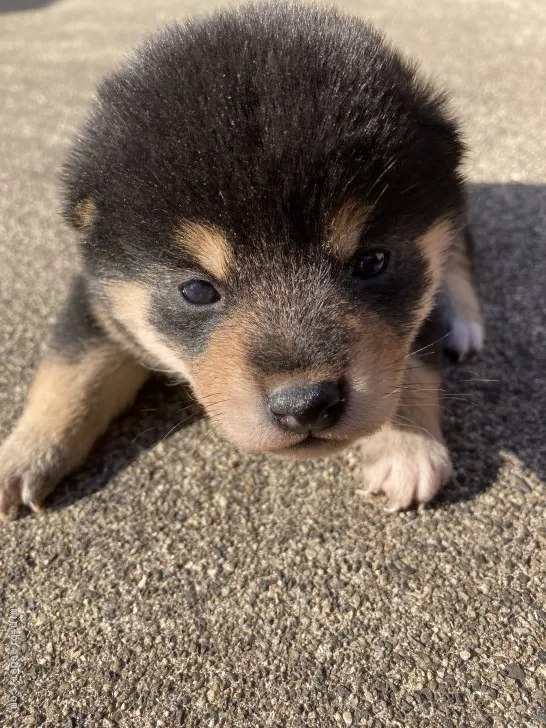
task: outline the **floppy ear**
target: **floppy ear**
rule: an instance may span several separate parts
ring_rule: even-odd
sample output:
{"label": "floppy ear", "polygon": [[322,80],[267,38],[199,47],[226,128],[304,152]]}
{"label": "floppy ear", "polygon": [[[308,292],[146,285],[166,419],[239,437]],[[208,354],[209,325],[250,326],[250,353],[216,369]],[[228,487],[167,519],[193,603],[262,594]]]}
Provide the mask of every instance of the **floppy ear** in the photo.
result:
{"label": "floppy ear", "polygon": [[92,227],[97,211],[95,203],[92,197],[88,197],[74,205],[66,206],[64,210],[64,216],[74,228],[84,233],[89,232]]}
{"label": "floppy ear", "polygon": [[86,144],[85,136],[81,136],[73,145],[59,172],[59,179],[62,196],[62,215],[66,222],[81,233],[86,234],[90,232],[97,217],[97,203],[98,197],[95,171],[91,161],[87,159],[81,149]]}

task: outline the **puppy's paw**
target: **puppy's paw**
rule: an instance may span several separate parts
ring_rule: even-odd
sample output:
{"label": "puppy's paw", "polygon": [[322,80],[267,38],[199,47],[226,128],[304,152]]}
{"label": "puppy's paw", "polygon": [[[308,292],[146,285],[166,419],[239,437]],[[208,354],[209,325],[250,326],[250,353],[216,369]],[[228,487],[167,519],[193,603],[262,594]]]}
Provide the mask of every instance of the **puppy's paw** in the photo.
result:
{"label": "puppy's paw", "polygon": [[61,444],[51,441],[43,440],[22,428],[17,428],[0,447],[0,519],[7,520],[15,516],[20,505],[26,505],[36,512],[41,512],[43,501],[55,487],[64,473],[64,466],[68,459]]}
{"label": "puppy's paw", "polygon": [[397,511],[405,509],[415,504],[428,502],[449,479],[452,469],[449,453],[444,444],[424,433],[389,430],[384,433],[380,433],[373,438],[374,442],[369,443],[364,441],[362,445],[364,473],[368,493],[375,494],[384,493],[387,498],[389,511]]}
{"label": "puppy's paw", "polygon": [[471,282],[453,275],[450,280],[445,283],[439,299],[439,313],[445,335],[442,343],[446,354],[453,360],[460,363],[477,357],[483,347],[485,332],[484,320],[478,296]]}
{"label": "puppy's paw", "polygon": [[446,324],[448,332],[444,342],[444,348],[448,356],[456,362],[461,362],[474,359],[479,354],[483,347],[485,331],[483,320],[479,312],[472,317],[459,316],[450,321]]}

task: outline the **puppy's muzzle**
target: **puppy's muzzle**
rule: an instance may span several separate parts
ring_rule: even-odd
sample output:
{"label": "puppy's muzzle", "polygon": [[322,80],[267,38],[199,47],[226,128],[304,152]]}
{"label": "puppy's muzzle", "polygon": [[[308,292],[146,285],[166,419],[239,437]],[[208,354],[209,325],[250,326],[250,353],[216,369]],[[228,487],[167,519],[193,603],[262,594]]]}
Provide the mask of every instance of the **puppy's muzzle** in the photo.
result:
{"label": "puppy's muzzle", "polygon": [[268,401],[269,409],[277,424],[284,430],[295,433],[314,433],[331,428],[340,420],[345,407],[345,399],[343,395],[343,387],[341,382],[326,381],[318,383],[302,384],[281,387],[273,391],[269,396]]}

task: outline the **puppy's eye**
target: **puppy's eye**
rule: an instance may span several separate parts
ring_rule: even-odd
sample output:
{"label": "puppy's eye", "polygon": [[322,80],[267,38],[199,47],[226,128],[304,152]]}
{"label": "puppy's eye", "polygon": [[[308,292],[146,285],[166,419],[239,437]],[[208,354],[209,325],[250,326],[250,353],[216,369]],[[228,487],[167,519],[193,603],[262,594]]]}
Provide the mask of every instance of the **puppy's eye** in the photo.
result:
{"label": "puppy's eye", "polygon": [[355,277],[364,279],[376,277],[383,273],[388,265],[389,255],[387,251],[379,250],[372,250],[361,254],[356,258],[352,274]]}
{"label": "puppy's eye", "polygon": [[214,286],[208,282],[203,280],[194,280],[180,286],[180,290],[183,297],[190,303],[196,305],[209,305],[216,302],[220,299],[220,295]]}

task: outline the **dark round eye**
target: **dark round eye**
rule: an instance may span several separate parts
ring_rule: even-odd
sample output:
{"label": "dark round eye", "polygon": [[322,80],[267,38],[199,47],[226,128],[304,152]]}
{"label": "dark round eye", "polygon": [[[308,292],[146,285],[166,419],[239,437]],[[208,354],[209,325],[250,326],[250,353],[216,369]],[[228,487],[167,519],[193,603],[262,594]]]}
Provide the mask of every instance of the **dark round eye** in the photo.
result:
{"label": "dark round eye", "polygon": [[361,254],[356,258],[353,270],[353,276],[364,279],[376,277],[383,273],[387,266],[389,258],[388,252],[380,250],[372,250]]}
{"label": "dark round eye", "polygon": [[214,286],[208,282],[203,280],[194,280],[180,286],[180,290],[184,298],[189,302],[195,305],[209,305],[219,300],[220,296],[218,292]]}

